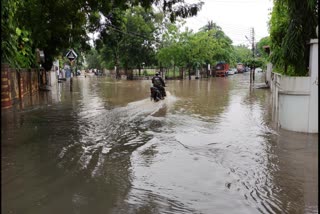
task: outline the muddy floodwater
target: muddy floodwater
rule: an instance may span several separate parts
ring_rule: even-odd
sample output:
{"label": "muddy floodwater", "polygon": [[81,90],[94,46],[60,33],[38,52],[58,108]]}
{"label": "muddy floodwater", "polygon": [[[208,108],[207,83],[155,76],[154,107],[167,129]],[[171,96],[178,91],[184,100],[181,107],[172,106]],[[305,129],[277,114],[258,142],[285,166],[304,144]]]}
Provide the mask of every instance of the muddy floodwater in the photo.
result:
{"label": "muddy floodwater", "polygon": [[[121,80],[115,81],[105,77],[83,76],[73,78],[72,92],[68,81],[61,83],[50,92],[43,92],[32,97],[25,97],[24,103],[10,110],[2,111],[1,125],[1,213],[20,214],[153,214],[161,213],[174,214],[202,214],[301,213],[318,213],[318,134],[306,134],[291,132],[276,128],[273,124],[270,104],[271,95],[268,89],[249,89],[249,73],[231,75],[226,78],[216,78],[201,80],[168,80],[166,89],[168,95],[166,99],[157,103],[151,101],[149,95],[150,80],[132,81]],[[264,82],[264,73],[256,73],[256,83]]]}

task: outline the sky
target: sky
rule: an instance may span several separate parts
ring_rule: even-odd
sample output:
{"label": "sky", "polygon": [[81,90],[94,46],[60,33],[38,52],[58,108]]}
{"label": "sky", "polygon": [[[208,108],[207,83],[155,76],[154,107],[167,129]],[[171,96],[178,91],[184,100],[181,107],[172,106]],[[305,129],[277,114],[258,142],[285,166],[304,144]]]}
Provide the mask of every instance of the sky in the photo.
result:
{"label": "sky", "polygon": [[[234,45],[244,44],[251,47],[251,29],[254,28],[255,42],[258,42],[260,39],[269,35],[268,28],[268,24],[273,5],[273,0],[200,0],[204,2],[202,9],[198,13],[198,15],[190,18],[185,18],[186,26],[196,32],[210,21],[212,21],[222,28],[225,34],[232,40]],[[200,2],[198,0],[185,0],[185,2],[190,3]],[[93,46],[93,40],[89,41]],[[97,39],[97,34],[93,37]],[[88,35],[93,38],[92,34]]]}
{"label": "sky", "polygon": [[[200,12],[199,11],[197,16],[186,19],[186,26],[196,32],[197,32],[199,28],[205,25],[210,21],[212,21],[222,28],[226,35],[232,40],[234,45],[242,44],[249,45],[248,39],[251,40],[251,29],[254,29],[255,42],[257,42],[264,37],[269,36],[268,28],[268,24],[273,5],[273,0],[202,0],[204,4]],[[186,2],[191,3],[198,2],[198,0],[186,0]]]}

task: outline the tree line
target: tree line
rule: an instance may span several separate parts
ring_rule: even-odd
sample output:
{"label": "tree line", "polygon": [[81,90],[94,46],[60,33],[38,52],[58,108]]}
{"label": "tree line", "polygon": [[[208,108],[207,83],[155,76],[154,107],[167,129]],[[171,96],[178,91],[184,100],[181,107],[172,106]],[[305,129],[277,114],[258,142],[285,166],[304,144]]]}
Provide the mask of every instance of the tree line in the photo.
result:
{"label": "tree line", "polygon": [[[8,63],[12,66],[19,68],[35,67],[39,66],[37,53],[36,50],[42,50],[45,54],[45,59],[42,65],[46,70],[50,70],[54,59],[63,56],[71,48],[75,49],[78,53],[84,53],[90,49],[88,33],[104,30],[107,25],[109,30],[114,25],[119,25],[122,19],[118,20],[119,15],[126,10],[135,6],[140,6],[149,11],[154,5],[162,9],[172,22],[178,17],[189,17],[197,14],[203,4],[202,2],[191,4],[184,3],[184,0],[122,0],[116,1],[94,0],[80,0],[76,1],[70,0],[1,0],[1,26],[2,30],[1,39],[1,44],[2,52],[1,59],[2,63]],[[101,24],[101,17],[109,21],[107,24]],[[109,34],[101,33],[102,37]]]}
{"label": "tree line", "polygon": [[[213,65],[221,60],[233,66],[238,62],[257,67],[271,60],[276,71],[291,75],[306,75],[308,63],[308,41],[316,36],[315,28],[318,24],[318,5],[316,0],[274,0],[274,6],[269,23],[270,36],[262,39],[257,43],[254,59],[250,49],[243,45],[233,46],[231,40],[216,23],[210,21],[197,32],[183,28],[184,18],[196,15],[201,9],[203,2],[188,4],[181,0],[123,0],[119,1],[87,0],[74,1],[70,0],[1,0],[1,25],[2,29],[1,40],[2,52],[1,61],[17,68],[27,68],[39,66],[39,57],[36,50],[43,50],[45,54],[45,60],[40,65],[47,70],[51,69],[53,60],[58,59],[65,60],[65,54],[71,47],[79,54],[78,63],[82,64],[86,61],[89,67],[102,68],[124,69],[129,73],[135,68],[140,69],[144,66],[152,66],[162,68],[185,69],[190,71],[201,68],[207,68],[209,64]],[[90,39],[88,33],[99,32],[93,48],[89,43]],[[268,55],[264,52],[263,46],[269,46],[272,54]]]}
{"label": "tree line", "polygon": [[[142,67],[152,67],[160,69],[173,69],[174,77],[176,72],[176,67],[179,71],[188,71],[189,74],[199,69],[206,69],[209,73],[208,65],[214,66],[217,63],[222,61],[229,64],[234,67],[240,62],[251,66],[253,63],[251,50],[244,45],[234,46],[231,39],[223,32],[222,28],[212,21],[210,21],[197,32],[194,32],[184,26],[185,21],[179,18],[173,23],[165,15],[162,11],[147,11],[140,7],[134,7],[124,11],[119,11],[118,16],[111,27],[107,25],[105,29],[101,31],[100,35],[96,41],[96,46],[89,51],[86,55],[87,68],[92,68],[116,70],[117,75],[120,75],[118,68],[123,68],[128,76],[132,75],[133,69],[139,69],[139,72]],[[257,67],[263,64],[263,59],[260,57],[254,61]]]}

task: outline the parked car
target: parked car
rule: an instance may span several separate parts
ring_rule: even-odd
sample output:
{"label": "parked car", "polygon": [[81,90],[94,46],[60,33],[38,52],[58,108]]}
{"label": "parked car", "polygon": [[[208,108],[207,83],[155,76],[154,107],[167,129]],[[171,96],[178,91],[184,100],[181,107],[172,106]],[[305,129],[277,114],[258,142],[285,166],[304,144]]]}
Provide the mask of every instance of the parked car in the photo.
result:
{"label": "parked car", "polygon": [[235,71],[233,69],[229,69],[227,72],[227,75],[231,75],[235,74]]}
{"label": "parked car", "polygon": [[102,74],[103,74],[101,70],[97,70],[93,73],[97,76],[102,76]]}
{"label": "parked car", "polygon": [[263,72],[262,68],[259,67],[254,70],[257,72]]}
{"label": "parked car", "polygon": [[219,62],[219,64],[218,62],[214,68],[216,78],[217,77],[226,77],[228,75],[229,65],[228,63],[223,62]]}
{"label": "parked car", "polygon": [[237,66],[237,73],[241,73],[245,72],[245,65],[242,63],[238,63]]}

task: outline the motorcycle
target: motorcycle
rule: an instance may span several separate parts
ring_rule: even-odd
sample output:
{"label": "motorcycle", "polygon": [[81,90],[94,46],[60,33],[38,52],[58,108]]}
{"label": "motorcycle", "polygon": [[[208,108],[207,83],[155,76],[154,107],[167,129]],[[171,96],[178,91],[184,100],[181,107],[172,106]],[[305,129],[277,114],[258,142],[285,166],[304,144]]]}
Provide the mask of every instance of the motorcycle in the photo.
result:
{"label": "motorcycle", "polygon": [[156,102],[160,101],[158,100],[163,100],[166,95],[166,94],[165,90],[161,91],[156,87],[152,86],[153,87],[150,87],[151,96],[150,94],[151,101],[152,100]]}

